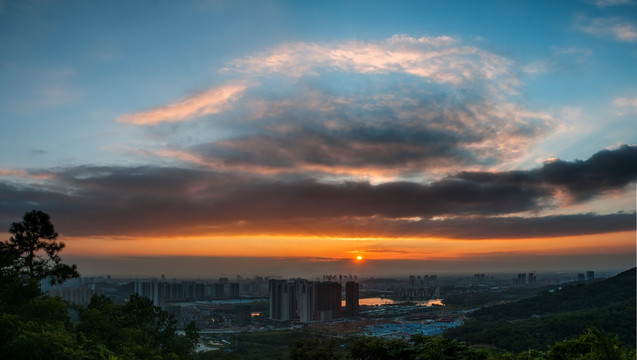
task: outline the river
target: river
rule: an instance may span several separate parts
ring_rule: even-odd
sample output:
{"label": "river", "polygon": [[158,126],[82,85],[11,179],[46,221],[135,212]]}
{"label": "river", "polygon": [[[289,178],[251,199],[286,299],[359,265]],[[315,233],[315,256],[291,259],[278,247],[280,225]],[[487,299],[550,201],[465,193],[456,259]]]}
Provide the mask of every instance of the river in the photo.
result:
{"label": "river", "polygon": [[[389,305],[393,305],[405,303],[414,303],[418,306],[430,306],[435,305],[444,306],[441,299],[417,300],[396,300],[384,298],[376,297],[370,298],[359,298],[359,305],[364,306]],[[345,306],[346,304],[345,300],[342,301],[342,306]]]}

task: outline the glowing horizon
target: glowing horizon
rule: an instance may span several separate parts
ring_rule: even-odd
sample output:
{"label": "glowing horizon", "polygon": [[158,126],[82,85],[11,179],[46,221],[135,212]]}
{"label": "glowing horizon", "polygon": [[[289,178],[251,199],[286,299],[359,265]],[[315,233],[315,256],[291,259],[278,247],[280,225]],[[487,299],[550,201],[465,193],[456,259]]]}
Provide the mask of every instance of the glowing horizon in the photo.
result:
{"label": "glowing horizon", "polygon": [[[96,252],[101,255],[122,256],[158,255],[191,256],[266,257],[355,259],[359,255],[364,258],[358,260],[385,259],[436,260],[469,258],[495,254],[532,254],[563,255],[571,253],[583,254],[631,252],[634,248],[634,231],[626,231],[613,233],[552,238],[539,238],[474,240],[405,238],[377,238],[355,239],[325,237],[243,236],[164,238],[101,239],[60,237],[67,245],[65,252],[70,255],[88,256]],[[387,248],[383,249],[373,248],[382,242]],[[604,249],[599,248],[600,238],[604,239]],[[308,251],[308,244],[312,244],[311,252]],[[235,243],[241,243],[241,247],[237,248]],[[395,243],[393,247],[386,245]]]}

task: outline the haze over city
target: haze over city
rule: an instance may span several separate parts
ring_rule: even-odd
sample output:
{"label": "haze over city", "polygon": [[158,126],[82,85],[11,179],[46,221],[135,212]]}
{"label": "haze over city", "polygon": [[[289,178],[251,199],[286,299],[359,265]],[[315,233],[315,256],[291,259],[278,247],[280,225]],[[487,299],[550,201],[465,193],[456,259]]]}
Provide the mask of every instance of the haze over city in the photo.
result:
{"label": "haze over city", "polygon": [[94,2],[0,1],[0,228],[6,230],[26,212],[37,208],[49,214],[64,243],[64,262],[76,263],[82,275],[130,275],[184,277],[206,277],[264,274],[298,277],[329,273],[355,273],[368,276],[421,273],[586,270],[620,271],[635,266],[637,145],[637,6],[633,1],[585,0],[564,2],[455,1],[451,2],[291,1]]}

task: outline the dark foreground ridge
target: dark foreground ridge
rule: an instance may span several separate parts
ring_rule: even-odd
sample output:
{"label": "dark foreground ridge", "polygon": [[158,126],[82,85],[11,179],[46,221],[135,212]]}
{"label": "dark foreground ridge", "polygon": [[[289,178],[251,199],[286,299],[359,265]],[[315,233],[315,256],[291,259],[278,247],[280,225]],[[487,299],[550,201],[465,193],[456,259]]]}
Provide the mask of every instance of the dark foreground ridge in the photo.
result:
{"label": "dark foreground ridge", "polygon": [[616,334],[622,342],[630,346],[635,346],[636,332],[636,269],[632,268],[609,279],[589,284],[578,284],[562,288],[556,287],[549,289],[537,296],[506,304],[486,307],[474,312],[464,326],[448,330],[444,336],[473,344],[486,344],[511,351],[521,351],[531,348],[543,350],[550,344],[566,339],[575,338],[591,327]]}

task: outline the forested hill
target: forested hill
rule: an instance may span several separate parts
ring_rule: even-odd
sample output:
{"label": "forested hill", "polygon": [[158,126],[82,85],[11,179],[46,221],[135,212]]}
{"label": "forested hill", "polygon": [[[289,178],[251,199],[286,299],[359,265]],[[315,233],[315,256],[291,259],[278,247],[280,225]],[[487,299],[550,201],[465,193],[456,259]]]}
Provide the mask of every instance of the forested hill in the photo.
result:
{"label": "forested hill", "polygon": [[472,313],[465,325],[448,331],[445,336],[476,344],[488,344],[512,351],[519,351],[529,348],[545,349],[548,344],[568,338],[576,337],[589,327],[594,327],[617,334],[622,341],[631,346],[635,345],[636,281],[636,269],[634,268],[602,281],[563,287],[560,291],[556,286],[551,293],[549,289],[537,296],[506,304],[486,307]]}

